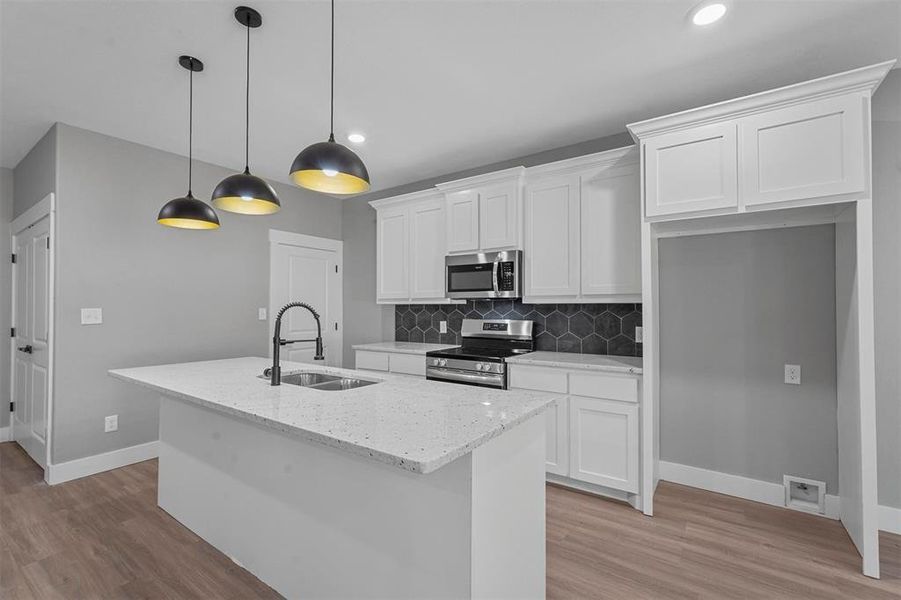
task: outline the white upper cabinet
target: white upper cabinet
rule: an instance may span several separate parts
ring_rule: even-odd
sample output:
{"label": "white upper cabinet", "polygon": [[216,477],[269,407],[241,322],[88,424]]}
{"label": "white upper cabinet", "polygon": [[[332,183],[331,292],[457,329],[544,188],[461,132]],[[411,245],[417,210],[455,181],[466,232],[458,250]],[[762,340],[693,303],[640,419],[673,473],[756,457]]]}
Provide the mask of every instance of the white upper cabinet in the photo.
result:
{"label": "white upper cabinet", "polygon": [[741,175],[744,204],[749,205],[781,202],[865,191],[865,145],[863,100],[857,93],[757,114],[740,120],[743,162]]}
{"label": "white upper cabinet", "polygon": [[409,230],[409,211],[407,207],[392,207],[377,211],[377,300],[386,300],[407,299],[410,295],[408,268],[409,246],[408,234]]}
{"label": "white upper cabinet", "polygon": [[736,125],[732,122],[693,129],[651,139],[644,146],[646,182],[646,215],[650,217],[683,212],[738,207],[736,162],[737,158]]}
{"label": "white upper cabinet", "polygon": [[524,297],[550,298],[578,296],[580,287],[580,184],[578,175],[567,175],[540,180],[527,186],[525,205],[525,249],[524,253],[525,281]]}
{"label": "white upper cabinet", "polygon": [[437,185],[445,195],[447,215],[447,252],[453,254],[518,249],[522,248],[520,232],[522,227],[522,190],[523,166]]}
{"label": "white upper cabinet", "polygon": [[644,217],[649,220],[670,220],[852,201],[869,196],[870,151],[869,128],[871,96],[895,62],[887,62],[629,125],[628,129],[641,146]]}
{"label": "white upper cabinet", "polygon": [[377,301],[381,303],[446,303],[444,277],[444,260],[446,252],[446,206],[444,196],[435,189],[397,197],[374,201],[370,203],[377,212]]}
{"label": "white upper cabinet", "polygon": [[528,169],[524,208],[525,215],[524,234],[524,301],[533,303],[550,302],[633,302],[639,300],[641,292],[640,203],[638,156],[634,146]]}
{"label": "white upper cabinet", "polygon": [[410,208],[410,255],[411,273],[410,282],[412,299],[417,300],[441,299],[445,297],[444,260],[446,251],[445,234],[445,203],[438,193],[432,198],[412,204]]}

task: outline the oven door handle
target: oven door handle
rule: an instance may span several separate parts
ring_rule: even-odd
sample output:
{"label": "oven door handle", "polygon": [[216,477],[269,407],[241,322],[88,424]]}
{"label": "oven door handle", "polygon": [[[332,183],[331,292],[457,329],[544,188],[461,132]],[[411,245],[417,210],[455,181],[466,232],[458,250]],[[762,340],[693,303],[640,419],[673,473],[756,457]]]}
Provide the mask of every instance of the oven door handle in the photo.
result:
{"label": "oven door handle", "polygon": [[442,368],[427,367],[425,376],[450,381],[457,381],[467,383],[485,384],[494,387],[504,388],[504,374],[491,374],[487,373],[477,374],[462,370]]}

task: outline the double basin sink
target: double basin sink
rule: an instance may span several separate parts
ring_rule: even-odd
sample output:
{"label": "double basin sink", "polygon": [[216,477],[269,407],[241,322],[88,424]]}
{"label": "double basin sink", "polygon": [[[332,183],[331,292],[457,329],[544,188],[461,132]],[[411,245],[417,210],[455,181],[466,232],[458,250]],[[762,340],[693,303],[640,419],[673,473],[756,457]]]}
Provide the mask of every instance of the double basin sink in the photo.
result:
{"label": "double basin sink", "polygon": [[[300,371],[281,375],[281,384],[295,385],[323,391],[342,391],[359,388],[378,383],[378,381],[374,381],[362,379],[322,373],[306,371]],[[261,378],[266,378],[266,376],[261,376]]]}

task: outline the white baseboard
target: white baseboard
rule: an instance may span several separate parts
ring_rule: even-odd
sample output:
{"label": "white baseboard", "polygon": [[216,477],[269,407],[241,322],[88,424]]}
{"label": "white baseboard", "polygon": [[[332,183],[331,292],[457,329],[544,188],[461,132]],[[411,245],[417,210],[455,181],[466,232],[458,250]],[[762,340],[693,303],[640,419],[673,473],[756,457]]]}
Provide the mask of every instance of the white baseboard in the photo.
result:
{"label": "white baseboard", "polygon": [[8,426],[4,427],[0,427],[0,442],[4,442],[11,441],[11,427]]}
{"label": "white baseboard", "polygon": [[895,534],[901,535],[901,508],[897,508],[883,505],[880,505],[879,510],[879,528],[884,531]]}
{"label": "white baseboard", "polygon": [[45,479],[49,485],[54,485],[158,457],[159,451],[159,440],[62,463],[49,465],[45,474]]}
{"label": "white baseboard", "polygon": [[[664,461],[659,461],[659,478],[663,480],[692,487],[785,508],[785,493],[783,485],[715,471]],[[825,514],[809,513],[833,519],[840,519],[840,497],[827,494],[825,498]]]}
{"label": "white baseboard", "polygon": [[641,510],[641,495],[630,493],[576,480],[571,478],[550,473],[546,473],[546,481],[557,485],[574,489],[596,495],[627,503],[637,510]]}

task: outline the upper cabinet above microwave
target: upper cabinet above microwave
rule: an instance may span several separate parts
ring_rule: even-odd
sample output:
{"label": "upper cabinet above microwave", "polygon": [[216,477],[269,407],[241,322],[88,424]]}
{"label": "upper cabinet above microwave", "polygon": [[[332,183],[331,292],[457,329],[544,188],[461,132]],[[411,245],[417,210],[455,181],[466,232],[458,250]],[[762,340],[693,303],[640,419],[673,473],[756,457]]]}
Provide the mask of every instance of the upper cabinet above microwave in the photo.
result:
{"label": "upper cabinet above microwave", "polygon": [[868,196],[870,97],[895,62],[888,62],[629,125],[633,137],[640,143],[643,186],[643,215],[649,221],[671,220],[850,201]]}
{"label": "upper cabinet above microwave", "polygon": [[524,167],[517,167],[488,174],[440,184],[436,186],[444,195],[446,202],[446,231],[447,253],[453,254],[522,249],[522,192]]}

